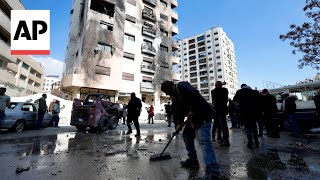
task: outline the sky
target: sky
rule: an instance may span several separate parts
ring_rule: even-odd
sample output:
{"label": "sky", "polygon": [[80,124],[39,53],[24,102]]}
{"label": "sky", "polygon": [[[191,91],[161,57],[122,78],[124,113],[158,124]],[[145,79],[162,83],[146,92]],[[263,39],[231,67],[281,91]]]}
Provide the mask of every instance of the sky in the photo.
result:
{"label": "sky", "polygon": [[[179,25],[179,34],[173,38],[180,39],[196,35],[202,33],[215,26],[219,26],[223,28],[227,35],[233,42],[235,46],[235,53],[238,70],[239,85],[245,83],[252,87],[265,88],[264,80],[282,85],[287,85],[294,84],[298,81],[315,76],[317,71],[308,67],[301,69],[298,68],[298,61],[302,55],[294,55],[290,52],[294,49],[290,46],[288,41],[283,42],[279,39],[279,35],[288,32],[290,24],[302,24],[306,19],[302,9],[306,0],[178,0],[179,7],[175,10],[179,13],[178,27]],[[21,0],[27,9],[47,9],[51,10],[51,53],[50,57],[36,57],[41,61],[42,59],[64,61],[68,35],[69,31],[70,11],[73,0]]]}

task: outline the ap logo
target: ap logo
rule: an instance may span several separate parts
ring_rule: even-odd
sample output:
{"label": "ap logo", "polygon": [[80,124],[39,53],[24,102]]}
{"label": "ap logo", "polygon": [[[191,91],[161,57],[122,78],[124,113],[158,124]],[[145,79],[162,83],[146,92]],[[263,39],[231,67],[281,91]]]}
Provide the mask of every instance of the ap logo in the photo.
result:
{"label": "ap logo", "polygon": [[50,55],[50,10],[11,10],[11,55]]}

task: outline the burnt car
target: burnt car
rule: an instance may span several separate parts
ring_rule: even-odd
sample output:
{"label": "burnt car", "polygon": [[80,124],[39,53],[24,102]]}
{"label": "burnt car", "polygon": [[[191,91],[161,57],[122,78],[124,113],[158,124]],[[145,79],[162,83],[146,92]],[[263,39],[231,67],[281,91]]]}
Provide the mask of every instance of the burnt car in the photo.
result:
{"label": "burnt car", "polygon": [[[24,102],[11,102],[9,107],[5,111],[5,115],[6,115],[3,121],[2,128],[3,129],[8,129],[15,132],[20,132],[26,129],[27,128],[34,128],[36,125],[38,111],[35,105],[36,104]],[[46,112],[43,120],[42,125],[43,126],[53,126],[53,120],[51,115],[47,113]]]}
{"label": "burnt car", "polygon": [[110,101],[110,96],[103,94],[88,94],[84,100],[78,99],[74,99],[73,105],[70,125],[75,126],[79,130],[84,130],[88,127],[94,130],[97,130],[102,132],[109,129],[111,130],[117,127],[120,116],[120,107],[118,103],[114,103]]}

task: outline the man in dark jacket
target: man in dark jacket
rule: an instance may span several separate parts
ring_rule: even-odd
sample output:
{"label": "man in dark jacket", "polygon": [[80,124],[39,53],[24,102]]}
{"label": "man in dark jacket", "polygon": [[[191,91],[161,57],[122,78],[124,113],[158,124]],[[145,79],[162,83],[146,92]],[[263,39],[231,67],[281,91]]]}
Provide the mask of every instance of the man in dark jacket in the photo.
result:
{"label": "man in dark jacket", "polygon": [[269,137],[278,138],[280,137],[279,133],[278,124],[273,118],[278,109],[277,110],[276,99],[273,95],[269,94],[268,90],[267,89],[263,89],[262,93],[261,93],[263,97],[262,98],[262,108],[264,123],[266,128],[267,134]]}
{"label": "man in dark jacket", "polygon": [[284,103],[284,109],[285,115],[287,118],[289,125],[290,123],[290,128],[292,132],[291,136],[299,137],[300,130],[297,122],[295,114],[296,110],[296,105],[295,100],[296,102],[296,97],[294,96],[289,96],[285,98]]}
{"label": "man in dark jacket", "polygon": [[314,101],[316,108],[316,114],[318,119],[318,123],[320,123],[320,92],[319,90],[316,96],[314,96]]}
{"label": "man in dark jacket", "polygon": [[36,129],[40,129],[42,124],[43,120],[45,114],[48,109],[46,102],[47,95],[45,94],[43,94],[41,98],[38,101],[38,106],[39,104],[38,111],[38,117],[36,127]]}
{"label": "man in dark jacket", "polygon": [[172,106],[169,101],[168,102],[165,106],[166,116],[167,114],[168,127],[171,127],[171,123],[172,113]]}
{"label": "man in dark jacket", "polygon": [[237,91],[235,96],[233,100],[234,101],[239,103],[239,107],[240,117],[244,123],[246,129],[248,141],[247,147],[250,149],[254,148],[253,147],[253,143],[252,136],[254,139],[256,147],[259,147],[258,133],[257,128],[257,119],[259,112],[260,106],[259,99],[260,93],[257,91],[253,90],[248,86],[244,84],[241,89]]}
{"label": "man in dark jacket", "polygon": [[212,129],[212,139],[214,139],[216,130],[218,127],[218,139],[220,134],[219,133],[219,125],[220,125],[223,132],[223,139],[221,143],[221,146],[230,146],[229,139],[229,132],[226,119],[227,110],[228,96],[228,91],[227,89],[222,87],[222,83],[219,81],[218,80],[215,84],[215,89],[211,91],[213,107],[214,107],[215,111],[214,125]]}
{"label": "man in dark jacket", "polygon": [[127,108],[128,112],[127,119],[128,132],[125,134],[130,134],[132,133],[131,122],[133,122],[135,126],[137,133],[135,136],[138,137],[140,136],[140,129],[138,119],[140,115],[142,104],[140,99],[136,97],[135,93],[131,93],[131,98],[128,104]]}
{"label": "man in dark jacket", "polygon": [[204,161],[206,165],[206,178],[211,179],[215,177],[219,176],[219,169],[216,158],[215,153],[211,141],[211,134],[210,136],[211,129],[213,109],[207,102],[200,94],[198,90],[191,86],[191,84],[187,82],[180,82],[177,84],[175,84],[171,81],[164,81],[161,86],[161,90],[172,98],[175,103],[174,113],[177,119],[178,127],[177,125],[176,131],[179,131],[182,127],[185,116],[188,116],[183,133],[183,137],[188,153],[189,159],[180,162],[182,167],[193,168],[199,168],[199,165],[195,148],[194,141],[196,137],[202,149]]}

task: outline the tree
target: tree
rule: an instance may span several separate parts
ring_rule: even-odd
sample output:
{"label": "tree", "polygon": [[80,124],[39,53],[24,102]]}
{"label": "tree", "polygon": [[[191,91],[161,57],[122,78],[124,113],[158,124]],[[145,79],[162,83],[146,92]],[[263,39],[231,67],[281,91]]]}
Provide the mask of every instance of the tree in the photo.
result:
{"label": "tree", "polygon": [[290,45],[294,47],[293,54],[296,54],[297,51],[302,53],[303,57],[299,61],[299,68],[302,68],[306,66],[310,66],[318,70],[320,69],[320,25],[320,0],[306,0],[306,4],[303,10],[310,21],[304,23],[300,26],[293,24],[290,27],[290,31],[284,35],[280,35],[280,39],[284,41],[289,39]]}

